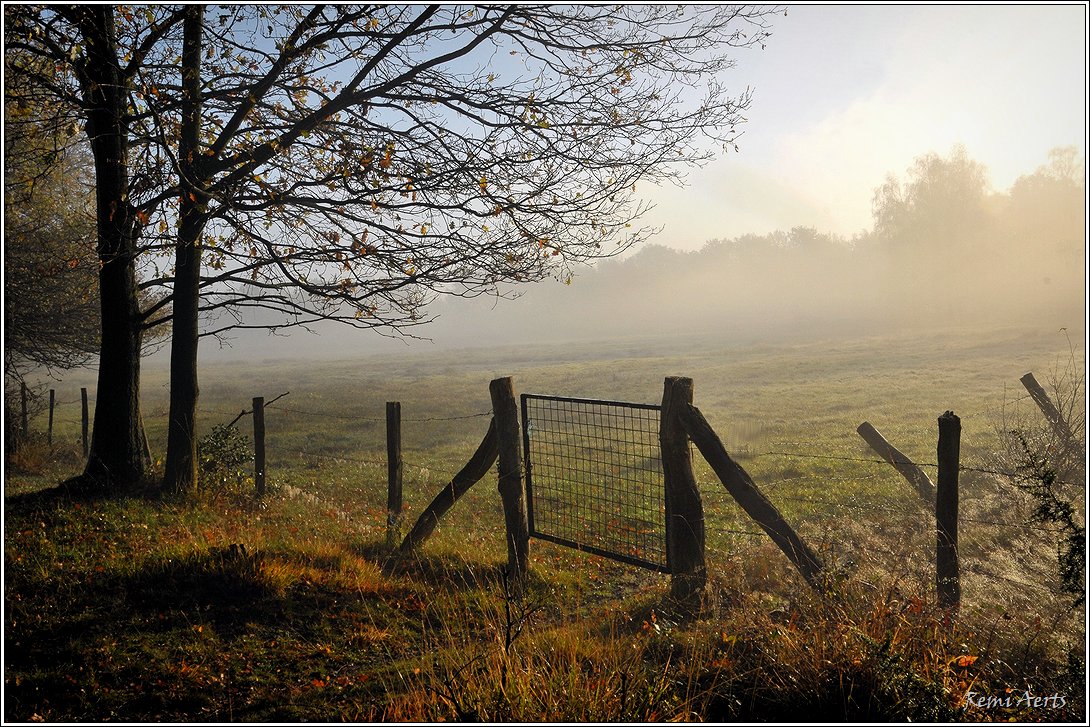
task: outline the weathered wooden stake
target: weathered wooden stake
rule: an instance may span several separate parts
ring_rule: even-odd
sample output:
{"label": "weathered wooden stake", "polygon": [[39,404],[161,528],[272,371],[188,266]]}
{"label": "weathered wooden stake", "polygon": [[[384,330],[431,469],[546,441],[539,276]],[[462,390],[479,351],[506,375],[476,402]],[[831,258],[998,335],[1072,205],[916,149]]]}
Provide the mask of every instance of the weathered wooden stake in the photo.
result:
{"label": "weathered wooden stake", "polygon": [[25,382],[20,382],[21,394],[21,436],[24,443],[29,437],[28,414],[28,392]]}
{"label": "weathered wooden stake", "polygon": [[529,532],[522,464],[520,428],[518,410],[512,378],[506,377],[490,381],[490,393],[498,437],[499,490],[503,504],[508,548],[508,576],[514,593],[521,594],[525,586],[529,556]]}
{"label": "weathered wooden stake", "polygon": [[857,429],[857,433],[867,442],[869,446],[900,473],[916,491],[924,502],[930,507],[935,502],[935,487],[928,476],[906,456],[887,441],[884,436],[868,422],[864,421]]}
{"label": "weathered wooden stake", "polygon": [[673,598],[690,610],[698,609],[707,578],[705,558],[705,526],[702,502],[693,471],[687,433],[680,419],[680,411],[691,404],[693,397],[693,380],[685,377],[667,377],[664,383],[659,436],[665,484],[665,505],[667,521],[667,554],[671,575],[671,590]]}
{"label": "weathered wooden stake", "polygon": [[951,411],[946,411],[938,420],[938,443],[937,448],[938,476],[935,514],[937,527],[936,566],[937,592],[940,607],[954,609],[959,607],[961,594],[959,576],[958,547],[958,486],[961,424],[959,418]]}
{"label": "weathered wooden stake", "polygon": [[1064,447],[1069,447],[1079,454],[1078,461],[1085,461],[1085,447],[1073,433],[1064,418],[1051,400],[1044,388],[1038,383],[1032,372],[1024,374],[1020,380],[1042,412],[1055,433],[1064,443]]}
{"label": "weathered wooden stake", "polygon": [[392,549],[397,546],[400,539],[400,528],[403,500],[403,463],[401,445],[401,402],[386,402],[388,477],[387,526],[386,539],[388,548]]}
{"label": "weathered wooden stake", "polygon": [[82,441],[83,453],[84,458],[87,458],[89,453],[89,418],[88,395],[86,387],[81,387],[81,403],[82,407],[81,416]]}
{"label": "weathered wooden stake", "polygon": [[262,497],[265,493],[265,480],[266,476],[265,463],[265,433],[264,410],[264,397],[253,397],[252,402],[254,438],[255,478],[255,487],[257,496]]}
{"label": "weathered wooden stake", "polygon": [[442,517],[451,509],[456,502],[473,485],[485,476],[498,458],[498,442],[495,417],[490,422],[489,429],[470,460],[452,479],[448,485],[441,491],[419,517],[413,527],[400,546],[400,552],[405,554],[420,546],[432,533]]}
{"label": "weathered wooden stake", "polygon": [[54,421],[55,395],[55,389],[49,389],[49,408],[47,434],[47,439],[50,449],[52,449],[53,423]]}
{"label": "weathered wooden stake", "polygon": [[691,404],[679,411],[681,420],[691,438],[731,495],[739,505],[765,532],[787,556],[811,586],[819,586],[824,566],[818,557],[785,520],[777,509],[762,493],[747,472],[728,455],[721,441],[699,410]]}

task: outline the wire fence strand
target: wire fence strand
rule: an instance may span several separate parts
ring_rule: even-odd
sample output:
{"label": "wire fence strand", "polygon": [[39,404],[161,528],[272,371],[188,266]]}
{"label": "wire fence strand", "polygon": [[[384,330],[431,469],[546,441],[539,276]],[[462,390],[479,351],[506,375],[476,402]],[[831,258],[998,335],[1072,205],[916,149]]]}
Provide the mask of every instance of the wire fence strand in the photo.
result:
{"label": "wire fence strand", "polygon": [[[538,412],[531,418],[530,443],[537,448],[551,435],[551,453],[535,452],[537,498],[534,502],[538,527],[562,538],[665,563],[663,513],[654,493],[661,488],[661,462],[657,466],[658,407],[640,405],[654,414],[636,417],[630,412],[599,407],[588,411]],[[732,444],[746,460],[781,458],[853,463],[874,466],[874,475],[860,467],[861,474],[806,473],[775,478],[759,485],[776,502],[810,506],[785,511],[812,527],[826,518],[864,518],[854,513],[875,513],[875,517],[904,516],[907,503],[926,509],[926,505],[906,489],[903,504],[888,504],[867,485],[896,477],[886,459],[846,453],[805,451],[828,446],[822,442],[776,440],[770,448],[752,446],[752,442]],[[1061,528],[1029,523],[1030,502],[1023,500],[983,502],[963,496],[961,522],[962,572],[1036,591],[1047,591],[1056,574],[1042,570],[1043,563],[1015,556],[1009,567],[990,558],[998,543],[1044,542],[1067,532]],[[716,478],[701,477],[700,484],[707,506],[705,527],[709,553],[733,558],[755,546],[743,541],[767,538],[736,506]],[[270,452],[278,457],[386,468],[388,463],[372,443],[344,453],[291,448]],[[900,562],[930,563],[934,556],[932,539],[913,536],[894,547],[868,541],[865,549]],[[381,423],[386,417],[287,406],[275,398],[264,409],[308,419]],[[1030,473],[974,464],[959,464],[958,471],[1001,477],[1016,485]],[[646,483],[621,483],[632,459],[631,445],[639,445],[641,465],[654,475],[648,491]],[[492,410],[447,416],[403,417],[402,423],[417,424],[466,421],[493,416]],[[203,406],[196,410],[206,416],[238,419],[252,411],[230,411],[220,406]],[[67,411],[83,399],[54,399],[54,411]],[[403,460],[405,466],[431,473],[435,467],[415,460]],[[643,510],[626,510],[628,501],[654,503]],[[547,479],[560,480],[574,472],[583,472],[567,484],[550,484]],[[918,467],[936,470],[937,462],[915,462]],[[1057,485],[1086,486],[1085,482],[1057,481]],[[927,530],[934,524],[923,518],[919,525]],[[428,483],[432,477],[423,474],[419,482]],[[67,422],[69,417],[61,413],[56,420]],[[724,550],[723,543],[731,543],[735,550]],[[823,497],[809,492],[837,493]],[[88,397],[89,408],[97,401]],[[851,549],[852,541],[840,544]]]}

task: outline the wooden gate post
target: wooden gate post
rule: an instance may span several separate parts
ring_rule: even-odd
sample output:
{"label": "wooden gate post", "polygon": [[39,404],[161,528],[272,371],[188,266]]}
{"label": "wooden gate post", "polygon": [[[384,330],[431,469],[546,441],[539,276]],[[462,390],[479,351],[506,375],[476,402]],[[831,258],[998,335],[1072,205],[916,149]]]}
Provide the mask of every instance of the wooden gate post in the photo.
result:
{"label": "wooden gate post", "polygon": [[88,396],[86,387],[81,387],[81,403],[82,407],[81,416],[82,438],[83,455],[85,459],[88,457],[89,451],[88,433],[89,427],[89,419]]}
{"label": "wooden gate post", "polygon": [[672,577],[671,588],[672,596],[683,606],[692,610],[697,609],[707,578],[705,558],[705,527],[702,503],[692,466],[688,435],[680,419],[680,410],[693,402],[693,379],[684,377],[666,377],[664,384],[659,434],[665,485],[665,506],[667,521],[667,557]]}
{"label": "wooden gate post", "polygon": [[264,397],[253,397],[252,402],[253,414],[255,473],[255,486],[257,497],[265,495],[265,480],[266,476],[265,465],[265,434],[264,411]]}
{"label": "wooden gate post", "polygon": [[937,541],[936,550],[936,578],[939,607],[955,609],[959,608],[961,593],[959,577],[958,542],[958,485],[961,424],[959,418],[950,410],[937,419],[939,432],[937,450],[938,464],[936,506]]}
{"label": "wooden gate post", "polygon": [[498,487],[503,504],[508,550],[508,572],[513,592],[520,595],[525,587],[529,556],[529,530],[522,465],[521,442],[518,410],[512,378],[505,377],[490,381],[490,392],[498,439],[499,482]]}
{"label": "wooden gate post", "polygon": [[386,537],[387,547],[391,549],[397,547],[400,537],[400,529],[403,500],[403,464],[401,444],[401,402],[386,402],[388,477],[387,526]]}

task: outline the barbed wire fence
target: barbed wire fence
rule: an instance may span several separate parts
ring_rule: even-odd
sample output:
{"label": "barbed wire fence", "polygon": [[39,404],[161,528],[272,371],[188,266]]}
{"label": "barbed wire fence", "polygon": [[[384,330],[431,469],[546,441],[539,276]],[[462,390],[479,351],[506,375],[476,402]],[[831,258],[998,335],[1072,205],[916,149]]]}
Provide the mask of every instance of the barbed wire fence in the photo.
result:
{"label": "barbed wire fence", "polygon": [[89,412],[93,410],[96,399],[88,394],[89,388],[81,388],[82,396],[74,398],[58,398],[58,389],[42,384],[30,385],[20,381],[20,386],[5,389],[5,444],[9,452],[16,450],[25,444],[37,440],[47,444],[53,454],[66,453],[82,439],[85,456],[89,437]]}
{"label": "barbed wire fence", "polygon": [[[934,558],[934,518],[884,459],[859,455],[858,448],[829,449],[828,444],[791,436],[763,442],[768,428],[750,423],[723,438],[728,451],[753,469],[761,488],[804,531],[829,548],[837,562],[857,565],[869,559],[891,570],[917,564],[922,572]],[[970,461],[959,466],[959,471],[974,478],[964,490],[959,517],[962,527],[959,546],[963,571],[979,585],[996,584],[1038,595],[1053,591],[1057,576],[1044,541],[1061,533],[1046,526],[1030,526],[1031,503],[1014,484],[1026,473]],[[290,433],[294,441],[304,431],[303,446],[273,446],[270,450],[272,465],[311,468],[349,464],[357,466],[370,482],[359,481],[360,499],[373,494],[387,465],[380,425],[387,420],[370,412],[323,411],[276,397],[265,406],[279,417],[273,431]],[[766,534],[743,514],[708,469],[698,465],[698,481],[705,506],[709,556],[713,559],[737,559],[767,545]],[[492,416],[491,410],[441,416],[405,416],[401,422],[416,431],[407,439],[424,445],[408,451],[403,463],[417,472],[410,503],[419,506],[430,496],[435,483],[449,481],[458,464],[441,473],[433,454],[436,439],[452,441],[459,437],[438,437],[426,430],[428,426],[479,421]],[[80,420],[81,396],[60,396],[53,397],[54,425],[70,433]],[[801,471],[792,475],[790,468],[762,467],[785,459],[851,465],[851,473]],[[206,417],[236,424],[248,411],[229,410],[221,406],[202,406],[197,410]],[[330,437],[315,423],[321,421],[355,423],[356,427],[340,427],[337,437]],[[480,432],[468,428],[461,442],[474,441]],[[1029,394],[1009,399],[1009,403],[1031,401]],[[938,464],[918,461],[918,467],[934,470]],[[1063,481],[1065,486],[1082,487],[1086,482]],[[373,510],[382,510],[376,499]]]}
{"label": "barbed wire fence", "polygon": [[[827,444],[797,440],[779,441],[755,449],[752,445],[745,462],[765,493],[809,537],[821,544],[820,548],[834,569],[842,568],[862,574],[900,574],[923,588],[934,587],[935,513],[886,460],[858,455],[845,444],[842,452],[830,451]],[[1006,603],[1011,613],[1046,598],[1061,600],[1054,546],[1064,530],[1044,524],[1031,525],[1033,505],[1029,496],[1015,484],[1024,481],[1028,473],[971,461],[961,464],[959,557],[963,580],[973,595],[972,603]],[[701,466],[697,475],[705,505],[710,559],[734,563],[743,568],[763,561],[752,554],[768,545],[767,535],[748,521],[714,476]],[[808,471],[762,479],[763,469],[784,472],[783,460],[829,463],[832,471]],[[851,474],[835,474],[836,463],[852,464]],[[939,466],[932,462],[917,462],[917,466],[933,471]],[[1086,484],[1065,480],[1064,485],[1081,488]]]}

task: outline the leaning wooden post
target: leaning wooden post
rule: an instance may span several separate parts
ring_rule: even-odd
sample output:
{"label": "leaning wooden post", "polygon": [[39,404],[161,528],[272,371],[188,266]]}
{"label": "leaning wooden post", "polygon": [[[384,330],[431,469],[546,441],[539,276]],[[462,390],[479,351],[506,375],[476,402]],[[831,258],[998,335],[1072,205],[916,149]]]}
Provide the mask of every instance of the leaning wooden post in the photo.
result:
{"label": "leaning wooden post", "polygon": [[25,382],[20,382],[21,394],[21,435],[24,442],[29,438],[28,415],[28,392]]}
{"label": "leaning wooden post", "polygon": [[403,463],[401,445],[401,402],[386,402],[386,409],[388,473],[387,526],[386,538],[387,547],[391,549],[397,547],[400,536],[400,526],[403,501]]}
{"label": "leaning wooden post", "polygon": [[659,436],[665,484],[665,508],[667,520],[667,556],[672,578],[671,583],[672,596],[685,607],[694,610],[699,607],[699,601],[707,579],[705,559],[705,526],[702,502],[693,471],[688,437],[679,415],[682,408],[691,405],[693,398],[693,382],[691,378],[679,377],[667,377],[664,383]]}
{"label": "leaning wooden post", "polygon": [[506,376],[490,382],[490,393],[498,437],[499,490],[503,504],[508,550],[508,573],[515,593],[521,593],[525,585],[528,565],[529,531],[522,466],[521,443],[518,409],[512,379]]}
{"label": "leaning wooden post", "polygon": [[698,409],[691,405],[680,408],[678,414],[688,434],[728,491],[739,505],[768,535],[792,562],[811,586],[820,587],[822,583],[824,566],[819,558],[786,521],[774,505],[766,498],[746,471],[730,457],[718,436]]}
{"label": "leaning wooden post", "polygon": [[495,417],[490,422],[487,433],[469,461],[452,479],[421,514],[400,546],[400,552],[405,555],[418,547],[431,535],[441,519],[468,490],[472,486],[486,475],[498,457],[498,450]]}
{"label": "leaning wooden post", "polygon": [[49,389],[49,408],[47,434],[47,439],[50,449],[52,449],[53,423],[54,421],[55,395],[55,389]]}
{"label": "leaning wooden post", "polygon": [[960,603],[960,592],[958,550],[958,489],[960,438],[961,428],[960,419],[951,411],[946,411],[938,420],[938,476],[936,502],[937,541],[936,550],[936,579],[939,607],[957,609]]}
{"label": "leaning wooden post", "polygon": [[1085,447],[1074,435],[1065,419],[1056,407],[1044,389],[1037,381],[1032,372],[1024,374],[1020,380],[1042,412],[1055,433],[1063,442],[1065,447],[1069,447],[1079,454],[1078,460],[1082,462],[1085,458]]}
{"label": "leaning wooden post", "polygon": [[928,476],[906,456],[885,439],[886,438],[868,422],[864,421],[857,429],[857,433],[867,442],[869,446],[904,477],[929,507],[935,499],[935,487]]}
{"label": "leaning wooden post", "polygon": [[141,413],[140,417],[139,426],[141,437],[142,454],[144,459],[145,466],[150,466],[153,461],[148,437]]}
{"label": "leaning wooden post", "polygon": [[82,409],[81,414],[82,436],[83,456],[87,459],[89,452],[89,444],[88,440],[89,420],[88,395],[86,387],[81,387],[81,401]]}
{"label": "leaning wooden post", "polygon": [[255,474],[255,486],[257,497],[265,495],[265,479],[266,475],[265,464],[265,433],[264,410],[264,397],[253,397],[252,402],[253,415]]}

